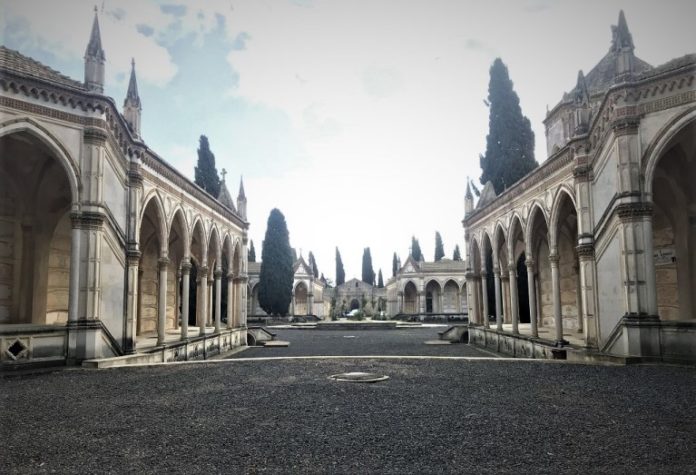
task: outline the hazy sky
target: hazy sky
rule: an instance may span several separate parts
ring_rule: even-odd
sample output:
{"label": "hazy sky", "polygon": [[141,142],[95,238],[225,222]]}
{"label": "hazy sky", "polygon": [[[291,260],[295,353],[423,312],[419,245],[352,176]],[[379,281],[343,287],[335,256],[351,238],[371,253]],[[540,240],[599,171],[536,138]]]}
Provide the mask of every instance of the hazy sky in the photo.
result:
{"label": "hazy sky", "polygon": [[[142,134],[147,144],[192,179],[200,133],[208,136],[219,168],[227,168],[230,192],[236,197],[240,174],[244,176],[251,236],[259,254],[270,208],[277,207],[286,215],[292,246],[314,252],[320,271],[335,279],[334,247],[340,247],[348,278],[359,275],[363,248],[370,245],[376,273],[381,266],[386,280],[391,274],[391,260],[394,250],[405,260],[412,235],[418,237],[427,260],[433,260],[435,230],[442,233],[447,258],[457,243],[463,248],[463,201],[466,176],[480,177],[478,154],[484,152],[489,117],[485,104],[490,64],[497,55],[507,64],[524,112],[530,119],[536,136],[536,159],[546,160],[543,117],[575,83],[578,69],[588,72],[607,51],[620,8],[624,9],[639,57],[654,65],[696,50],[696,1],[559,1],[533,0],[476,2],[424,0],[290,0],[157,2],[106,0],[98,3],[107,74],[106,93],[122,105],[132,56],[135,60],[143,111]],[[91,26],[94,2],[74,0],[49,1],[1,0],[2,43],[82,81],[83,57]]]}

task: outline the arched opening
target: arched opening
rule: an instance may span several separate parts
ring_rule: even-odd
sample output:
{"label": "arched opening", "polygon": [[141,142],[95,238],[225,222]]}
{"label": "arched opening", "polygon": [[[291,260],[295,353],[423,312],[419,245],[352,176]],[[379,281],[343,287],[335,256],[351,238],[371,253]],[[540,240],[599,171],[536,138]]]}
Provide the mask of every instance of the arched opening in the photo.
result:
{"label": "arched opening", "polygon": [[207,314],[205,322],[209,326],[216,326],[217,312],[222,312],[222,308],[221,303],[218,298],[218,291],[221,295],[222,261],[221,245],[217,229],[213,227],[210,234],[208,245],[208,272],[206,301]]}
{"label": "arched opening", "polygon": [[0,324],[28,323],[41,324],[64,324],[68,318],[68,304],[71,245],[71,225],[69,211],[73,200],[69,179],[64,168],[50,149],[31,133],[17,132],[0,138]]}
{"label": "arched opening", "polygon": [[[248,289],[247,285],[239,281],[237,283],[233,283],[232,290],[232,295],[228,296],[232,303],[232,310],[230,313],[233,323],[232,327],[237,327],[243,324],[241,312],[242,308],[242,303],[244,298],[244,294]],[[234,247],[231,259],[231,274],[235,277],[240,276],[243,268],[243,257],[241,244],[238,242]],[[258,305],[258,294],[255,297],[252,295],[251,301],[255,298],[256,305]],[[260,309],[254,311],[257,313],[263,313]],[[254,289],[258,292],[258,286]]]}
{"label": "arched opening", "polygon": [[563,330],[582,331],[582,314],[580,310],[580,293],[579,262],[576,250],[578,240],[577,225],[577,213],[574,205],[568,194],[562,191],[556,215],[557,251],[559,260],[558,264],[559,268],[560,288],[562,323]]}
{"label": "arched opening", "polygon": [[499,225],[496,229],[495,238],[495,243],[497,247],[497,262],[492,263],[498,268],[500,273],[500,297],[502,309],[501,310],[503,321],[503,323],[511,323],[510,298],[507,244],[505,234],[502,227]]}
{"label": "arched opening", "polygon": [[652,179],[652,197],[654,206],[653,219],[653,249],[655,268],[658,316],[663,320],[694,320],[696,309],[696,189],[694,182],[696,171],[696,121],[691,121],[671,140],[658,160]]}
{"label": "arched opening", "polygon": [[443,306],[442,313],[461,313],[461,304],[459,296],[459,286],[456,282],[452,280],[448,280],[445,284],[443,291]]}
{"label": "arched opening", "polygon": [[495,289],[495,283],[493,271],[493,255],[491,242],[489,237],[486,233],[483,238],[484,268],[486,275],[485,284],[481,283],[485,286],[486,302],[488,310],[488,315],[486,315],[486,320],[490,321],[495,319],[496,312]]}
{"label": "arched opening", "polygon": [[295,293],[294,297],[295,301],[294,314],[297,315],[308,315],[308,307],[307,303],[308,297],[308,292],[306,284],[304,282],[300,282],[295,288]]}
{"label": "arched opening", "polygon": [[357,310],[360,308],[360,304],[358,300],[356,299],[352,299],[350,305],[350,310]]}
{"label": "arched opening", "polygon": [[418,299],[416,286],[412,282],[408,282],[404,289],[404,305],[403,312],[406,314],[414,314],[418,313]]}
{"label": "arched opening", "polygon": [[157,333],[159,297],[159,262],[162,247],[161,243],[163,218],[161,210],[156,197],[152,197],[146,204],[141,221],[139,239],[141,256],[139,265],[138,304],[138,311],[136,331],[136,336],[152,335]]}
{"label": "arched opening", "polygon": [[185,255],[187,246],[186,225],[183,214],[179,209],[175,214],[170,227],[168,241],[168,252],[169,260],[167,276],[167,316],[165,328],[170,329],[177,328],[181,323],[181,318],[183,305],[182,298],[182,277],[181,264]]}
{"label": "arched opening", "polygon": [[205,318],[204,310],[205,296],[204,289],[207,289],[207,277],[209,270],[207,266],[205,251],[205,235],[201,221],[197,220],[194,225],[191,240],[190,252],[192,268],[190,278],[189,305],[189,323],[200,328],[204,326]]}
{"label": "arched opening", "polygon": [[430,281],[426,286],[426,313],[430,314],[435,313],[441,313],[440,299],[441,297],[441,289],[439,283],[435,281]]}
{"label": "arched opening", "polygon": [[549,258],[549,236],[547,223],[544,215],[540,208],[535,206],[530,214],[527,238],[529,242],[527,248],[531,250],[531,257],[534,262],[534,273],[533,292],[535,300],[536,315],[530,315],[530,320],[535,317],[539,328],[539,334],[551,339],[551,334],[543,334],[543,327],[553,328],[554,324],[553,317],[553,301],[550,263]]}
{"label": "arched opening", "polygon": [[263,315],[265,312],[259,307],[258,298],[258,291],[259,287],[257,282],[252,288],[250,293],[249,306],[249,315]]}
{"label": "arched opening", "polygon": [[519,307],[519,323],[531,323],[530,316],[529,298],[528,285],[528,277],[526,265],[526,255],[523,251],[519,256],[516,264],[517,272],[517,284]]}
{"label": "arched opening", "polygon": [[482,283],[481,280],[481,251],[477,241],[473,239],[471,250],[470,257],[475,278],[471,289],[470,290],[471,301],[469,303],[470,308],[469,313],[470,319],[474,314],[477,319],[475,323],[484,324],[483,308],[481,296],[482,295],[481,288]]}

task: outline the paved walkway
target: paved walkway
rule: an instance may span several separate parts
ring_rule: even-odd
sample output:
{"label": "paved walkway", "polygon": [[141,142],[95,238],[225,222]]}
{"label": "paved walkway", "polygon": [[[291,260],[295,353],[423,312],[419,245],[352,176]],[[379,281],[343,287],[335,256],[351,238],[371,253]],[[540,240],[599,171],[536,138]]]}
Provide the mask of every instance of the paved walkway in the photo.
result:
{"label": "paved walkway", "polygon": [[364,356],[377,355],[400,356],[451,356],[484,357],[497,356],[492,353],[464,344],[438,345],[425,345],[426,340],[438,340],[438,332],[447,329],[447,326],[422,328],[381,330],[355,330],[351,331],[306,329],[279,329],[269,328],[268,330],[276,334],[276,339],[291,342],[288,348],[273,348],[253,347],[235,354],[232,358],[300,356]]}
{"label": "paved walkway", "polygon": [[[221,361],[163,366],[104,370],[66,370],[26,376],[0,376],[0,424],[3,436],[0,464],[3,473],[366,473],[626,473],[696,473],[696,371],[692,368],[649,366],[634,367],[592,366],[505,360],[379,360],[343,360]],[[389,380],[369,385],[327,380],[334,373],[364,370],[390,376]]]}

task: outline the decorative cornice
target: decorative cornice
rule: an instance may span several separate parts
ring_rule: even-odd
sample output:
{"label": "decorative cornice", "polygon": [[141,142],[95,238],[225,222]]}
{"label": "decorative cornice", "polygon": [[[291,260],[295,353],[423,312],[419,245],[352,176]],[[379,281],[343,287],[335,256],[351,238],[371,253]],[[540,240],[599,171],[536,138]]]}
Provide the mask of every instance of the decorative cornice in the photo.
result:
{"label": "decorative cornice", "polygon": [[618,216],[621,221],[630,221],[641,220],[646,217],[652,217],[653,213],[653,208],[651,203],[643,202],[636,202],[617,205],[614,211]]}
{"label": "decorative cornice", "polygon": [[640,119],[636,117],[620,117],[612,121],[610,125],[613,131],[616,136],[634,135],[638,133],[638,131],[640,124]]}
{"label": "decorative cornice", "polygon": [[128,265],[130,266],[134,266],[139,264],[141,256],[141,252],[139,250],[130,248],[126,252],[126,256]]}
{"label": "decorative cornice", "polygon": [[130,166],[128,171],[128,175],[129,183],[131,187],[142,187],[144,178],[142,174],[140,164],[135,161],[131,161]]}
{"label": "decorative cornice", "polygon": [[584,164],[576,166],[573,170],[573,175],[576,182],[589,182],[594,178],[592,165]]}
{"label": "decorative cornice", "polygon": [[73,224],[75,224],[75,220],[79,220],[79,226],[81,229],[92,230],[97,230],[101,229],[106,218],[102,213],[96,212],[86,211],[81,212],[78,216],[77,212],[70,216],[73,221]]}

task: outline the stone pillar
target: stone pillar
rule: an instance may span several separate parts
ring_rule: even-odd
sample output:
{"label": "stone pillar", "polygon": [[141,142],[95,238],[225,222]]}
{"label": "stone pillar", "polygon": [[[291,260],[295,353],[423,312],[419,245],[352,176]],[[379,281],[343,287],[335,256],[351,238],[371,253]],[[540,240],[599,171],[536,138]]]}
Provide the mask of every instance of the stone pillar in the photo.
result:
{"label": "stone pillar", "polygon": [[157,346],[164,345],[165,341],[166,315],[167,285],[167,275],[169,260],[167,257],[161,257],[158,262],[159,272],[159,288],[158,309],[157,332]]}
{"label": "stone pillar", "polygon": [[235,301],[239,298],[238,294],[235,290],[234,279],[234,273],[230,271],[227,276],[227,287],[228,291],[227,308],[227,328],[229,329],[233,328],[238,325],[237,321],[237,317],[234,310],[235,308]]}
{"label": "stone pillar", "polygon": [[215,297],[214,308],[214,318],[215,332],[218,333],[221,331],[221,293],[222,288],[221,283],[222,269],[221,267],[217,267],[214,272]]}
{"label": "stone pillar", "polygon": [[576,249],[579,261],[580,298],[581,318],[583,322],[584,339],[587,346],[597,347],[597,329],[595,295],[595,282],[596,264],[594,254],[594,246],[591,244],[579,245]]}
{"label": "stone pillar", "polygon": [[141,254],[134,244],[127,252],[127,290],[126,313],[126,346],[124,349],[127,354],[135,352],[136,347],[136,335],[139,297],[139,263]]}
{"label": "stone pillar", "polygon": [[563,328],[561,302],[560,282],[559,263],[559,257],[556,253],[549,255],[549,259],[551,268],[551,274],[553,297],[554,320],[555,324],[555,339],[557,344],[562,345],[563,343]]}
{"label": "stone pillar", "polygon": [[398,313],[401,314],[403,313],[404,309],[404,293],[401,291],[399,291],[397,295],[398,295]]}
{"label": "stone pillar", "polygon": [[[478,314],[479,314],[478,309],[476,306],[475,293],[476,295],[476,278],[472,271],[468,270],[465,276],[466,278],[466,288],[467,300],[468,305],[467,307],[469,324],[470,323],[476,324],[479,323]],[[462,313],[461,297],[458,296],[459,304],[458,310]]]}
{"label": "stone pillar", "polygon": [[493,271],[494,273],[495,303],[496,301],[496,329],[501,332],[503,328],[503,320],[502,297],[501,278],[500,274],[500,270],[498,267],[494,267]]}
{"label": "stone pillar", "polygon": [[425,314],[426,312],[426,293],[424,289],[423,291],[417,292],[418,302],[418,306],[420,314]]}
{"label": "stone pillar", "polygon": [[487,288],[487,272],[484,270],[482,270],[480,279],[481,285],[482,309],[485,328],[490,328],[489,315],[488,301]]}
{"label": "stone pillar", "polygon": [[206,321],[209,326],[212,326],[214,323],[214,311],[215,305],[213,297],[214,282],[214,269],[213,272],[209,273],[209,278],[207,281],[207,307],[208,311],[206,317]]}
{"label": "stone pillar", "polygon": [[186,341],[188,338],[189,304],[190,298],[190,276],[191,264],[189,259],[184,259],[181,266],[182,278],[182,289],[181,296],[182,294],[181,317],[181,340]]}
{"label": "stone pillar", "polygon": [[207,267],[200,267],[198,270],[198,281],[197,290],[198,294],[197,301],[197,317],[200,335],[204,335],[205,333],[207,314],[207,299],[208,295],[207,288],[207,277],[208,271]]}
{"label": "stone pillar", "polygon": [[529,310],[530,315],[531,333],[532,337],[538,337],[538,325],[536,305],[535,276],[534,273],[534,260],[528,258],[525,262],[527,270],[528,288]]}
{"label": "stone pillar", "polygon": [[517,283],[517,270],[515,264],[511,263],[508,268],[509,274],[510,301],[512,325],[512,334],[519,334],[519,305]]}
{"label": "stone pillar", "polygon": [[71,251],[70,260],[69,293],[68,316],[68,322],[76,322],[78,319],[79,306],[80,264],[80,242],[81,238],[80,215],[76,213],[71,215],[71,222],[72,226],[71,237]]}
{"label": "stone pillar", "polygon": [[307,314],[309,315],[313,315],[313,310],[314,298],[313,293],[309,293],[308,296],[308,305]]}
{"label": "stone pillar", "polygon": [[248,277],[245,275],[240,275],[234,279],[235,281],[235,294],[238,298],[235,299],[235,309],[236,307],[235,315],[237,315],[239,319],[239,323],[238,326],[242,327],[246,327],[246,317],[244,313],[245,307],[244,290],[245,292],[246,282],[248,281]]}
{"label": "stone pillar", "polygon": [[443,300],[443,290],[441,289],[438,293],[437,297],[438,307],[438,313],[444,313]]}

